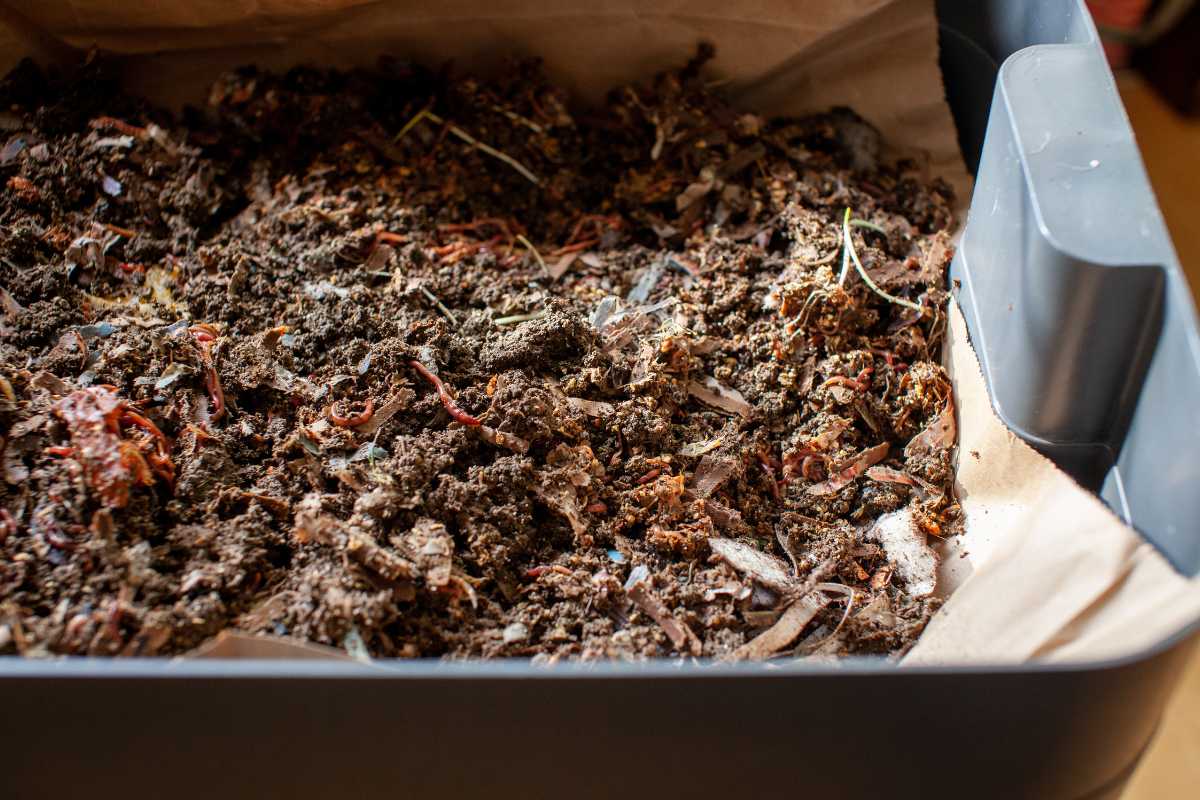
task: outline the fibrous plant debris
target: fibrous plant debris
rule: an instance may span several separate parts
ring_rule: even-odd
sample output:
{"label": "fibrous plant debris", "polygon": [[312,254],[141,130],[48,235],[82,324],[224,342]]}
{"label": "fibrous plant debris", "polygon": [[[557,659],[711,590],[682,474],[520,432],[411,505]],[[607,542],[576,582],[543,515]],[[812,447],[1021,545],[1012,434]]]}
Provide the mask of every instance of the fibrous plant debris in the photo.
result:
{"label": "fibrous plant debris", "polygon": [[961,523],[951,488],[955,429],[950,384],[939,363],[953,198],[915,162],[886,162],[871,126],[845,108],[800,119],[767,119],[735,108],[703,86],[702,55],[682,70],[614,91],[602,108],[578,108],[528,62],[489,82],[387,61],[374,71],[295,70],[281,76],[245,68],[216,82],[206,106],[174,116],[121,92],[100,58],[69,80],[48,77],[26,62],[4,80],[0,215],[0,450],[0,653],[178,654],[229,628],[346,647],[355,657],[534,657],[540,660],[701,656],[724,660],[904,653],[936,608],[936,560],[928,538],[952,535]]}

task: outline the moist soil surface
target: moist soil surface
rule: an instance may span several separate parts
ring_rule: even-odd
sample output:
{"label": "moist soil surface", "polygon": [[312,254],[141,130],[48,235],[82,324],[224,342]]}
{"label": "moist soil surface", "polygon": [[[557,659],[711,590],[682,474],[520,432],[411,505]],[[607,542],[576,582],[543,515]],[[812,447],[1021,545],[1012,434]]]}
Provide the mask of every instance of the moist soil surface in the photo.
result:
{"label": "moist soil surface", "polygon": [[941,360],[952,192],[917,161],[895,160],[872,127],[846,108],[800,119],[768,119],[734,108],[703,83],[704,52],[681,70],[613,91],[600,107],[578,107],[528,62],[486,81],[389,61],[370,71],[297,70],[278,76],[247,68],[217,81],[205,106],[174,114],[127,95],[103,58],[65,79],[23,63],[0,84],[0,448],[0,654],[163,655],[185,653],[225,629],[292,637],[375,657],[588,659],[661,657],[808,658],[906,652],[938,606],[933,541],[961,525],[952,491],[953,403]]}

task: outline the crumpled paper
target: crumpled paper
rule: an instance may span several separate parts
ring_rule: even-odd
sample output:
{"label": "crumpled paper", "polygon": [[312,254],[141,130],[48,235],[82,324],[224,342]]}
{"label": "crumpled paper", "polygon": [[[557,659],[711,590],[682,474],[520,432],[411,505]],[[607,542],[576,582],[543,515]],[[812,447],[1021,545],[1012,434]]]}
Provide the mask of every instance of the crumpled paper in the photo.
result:
{"label": "crumpled paper", "polygon": [[[961,159],[937,61],[937,25],[932,0],[793,0],[635,2],[631,0],[565,0],[550,5],[522,0],[444,0],[438,3],[356,0],[0,0],[0,69],[8,70],[23,54],[53,62],[94,47],[125,54],[125,79],[130,88],[162,103],[203,102],[209,84],[219,72],[247,63],[277,69],[308,61],[335,66],[371,65],[380,54],[483,71],[509,56],[541,56],[551,77],[585,100],[598,98],[609,88],[682,63],[703,39],[718,47],[709,71],[742,106],[764,113],[800,113],[840,105],[852,107],[880,129],[895,155],[907,155],[954,186],[965,210],[971,184]],[[1079,661],[1137,653],[1200,618],[1200,581],[1187,580],[1100,502],[1007,430],[993,411],[961,314],[952,306],[946,351],[958,402],[960,441],[958,484],[967,524],[965,534],[937,545],[942,555],[939,592],[948,600],[904,662],[908,664],[1014,663],[1032,660]],[[335,651],[231,634],[201,649],[210,657],[331,656]]]}

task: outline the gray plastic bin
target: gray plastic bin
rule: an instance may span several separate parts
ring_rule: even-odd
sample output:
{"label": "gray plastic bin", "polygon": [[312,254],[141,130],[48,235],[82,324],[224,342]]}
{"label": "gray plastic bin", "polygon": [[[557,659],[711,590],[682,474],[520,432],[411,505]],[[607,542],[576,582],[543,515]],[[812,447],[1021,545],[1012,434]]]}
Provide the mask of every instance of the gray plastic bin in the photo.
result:
{"label": "gray plastic bin", "polygon": [[[1200,572],[1200,406],[1200,340],[1192,298],[1168,236],[1092,23],[1081,2],[940,3],[943,70],[964,153],[978,172],[969,220],[950,275],[962,285],[958,294],[997,412],[1013,430],[1060,464],[1153,542],[1185,575]],[[984,123],[979,97],[994,84],[991,112]]]}
{"label": "gray plastic bin", "polygon": [[[455,664],[424,662],[372,665],[304,661],[0,660],[0,798],[161,796],[174,798],[363,797],[758,798],[792,793],[810,797],[1100,798],[1117,796],[1150,739],[1194,638],[1195,625],[1149,651],[1122,660],[1085,665],[902,669],[870,660],[823,667],[744,665],[722,668],[608,664],[533,670],[526,662]],[[965,155],[979,177],[964,241],[951,271],[998,410],[1010,425],[1111,503],[1188,575],[1200,570],[1200,476],[1197,465],[1199,375],[1196,316],[1089,18],[1079,0],[968,3],[940,2],[943,70]]]}

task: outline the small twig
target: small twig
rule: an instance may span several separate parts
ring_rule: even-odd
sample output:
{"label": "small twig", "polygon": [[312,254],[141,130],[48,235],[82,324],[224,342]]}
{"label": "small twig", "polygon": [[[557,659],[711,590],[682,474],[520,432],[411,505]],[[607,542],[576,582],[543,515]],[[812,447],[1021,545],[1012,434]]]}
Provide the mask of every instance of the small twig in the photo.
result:
{"label": "small twig", "polygon": [[824,643],[833,639],[841,630],[851,613],[854,607],[856,596],[855,591],[850,587],[845,587],[841,584],[825,583],[817,584],[817,589],[828,591],[836,591],[842,593],[847,597],[846,606],[842,616],[837,625],[831,633],[821,639],[819,643]]}
{"label": "small twig", "polygon": [[541,186],[540,178],[514,158],[478,140],[462,129],[453,124],[448,124],[443,118],[426,109],[419,115],[432,121],[437,124],[447,125],[449,132],[465,142],[494,157],[506,163],[536,186]]}
{"label": "small twig", "polygon": [[457,328],[457,320],[451,311],[431,292],[421,285],[420,290],[450,322],[452,328]]}
{"label": "small twig", "polygon": [[82,360],[82,368],[86,369],[90,362],[90,353],[86,341],[81,332],[77,329],[72,329],[71,332],[75,337]]}
{"label": "small twig", "polygon": [[[855,249],[850,232],[850,210],[847,206],[843,222],[843,243],[844,253],[848,254],[856,269],[866,285],[877,294],[890,302],[910,308],[923,315],[923,306],[906,299],[891,295],[876,285],[863,266]],[[844,254],[843,261],[843,268],[839,278],[839,285],[843,284],[848,271],[848,267]]]}
{"label": "small twig", "polygon": [[544,133],[544,128],[531,120],[512,111],[504,108],[498,105],[492,104],[491,109],[507,117],[511,120],[525,126],[538,133]]}
{"label": "small twig", "polygon": [[530,313],[513,315],[498,318],[493,321],[495,325],[502,326],[524,322],[542,318],[547,314],[544,308],[538,311]]}
{"label": "small twig", "polygon": [[537,249],[524,235],[518,234],[515,238],[528,249],[534,256],[536,260],[543,270],[547,270],[547,267],[541,255]]}
{"label": "small twig", "polygon": [[850,225],[856,227],[868,229],[876,232],[882,235],[886,236],[887,234],[886,230],[877,224],[864,220],[855,218],[850,220]]}
{"label": "small twig", "polygon": [[848,275],[850,264],[850,253],[851,251],[849,229],[850,209],[846,207],[843,223],[842,262],[838,282],[839,286],[843,286]]}
{"label": "small twig", "polygon": [[393,142],[397,142],[401,139],[428,114],[428,106],[417,112],[401,129],[393,139]]}

